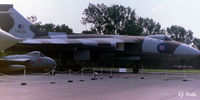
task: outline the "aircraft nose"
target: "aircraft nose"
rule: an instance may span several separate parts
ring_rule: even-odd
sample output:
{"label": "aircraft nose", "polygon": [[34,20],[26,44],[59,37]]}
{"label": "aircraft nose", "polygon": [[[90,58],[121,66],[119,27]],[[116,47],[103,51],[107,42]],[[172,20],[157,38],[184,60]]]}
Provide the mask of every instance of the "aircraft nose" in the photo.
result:
{"label": "aircraft nose", "polygon": [[55,70],[56,67],[57,66],[55,61],[54,60],[52,65]]}
{"label": "aircraft nose", "polygon": [[183,56],[199,56],[200,54],[199,50],[196,49],[185,44],[180,44],[176,49],[174,53],[174,55]]}
{"label": "aircraft nose", "polygon": [[50,59],[52,68],[55,69],[57,64],[56,63],[54,59],[50,58],[48,59]]}

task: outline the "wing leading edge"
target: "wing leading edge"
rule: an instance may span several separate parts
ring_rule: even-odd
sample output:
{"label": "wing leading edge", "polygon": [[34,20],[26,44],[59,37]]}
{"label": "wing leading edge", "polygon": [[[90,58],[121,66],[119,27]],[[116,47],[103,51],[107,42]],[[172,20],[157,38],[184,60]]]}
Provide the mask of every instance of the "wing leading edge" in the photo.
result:
{"label": "wing leading edge", "polygon": [[19,64],[25,64],[29,61],[31,60],[29,59],[19,58],[21,59],[0,59],[1,64],[2,63],[5,63],[6,65]]}
{"label": "wing leading edge", "polygon": [[51,45],[56,47],[57,46],[63,46],[63,48],[72,47],[98,47],[96,48],[100,47],[111,48],[116,48],[116,44],[119,43],[123,43],[124,41],[119,39],[113,38],[89,38],[85,39],[28,39],[18,44],[23,45],[36,45],[45,46],[49,46]]}

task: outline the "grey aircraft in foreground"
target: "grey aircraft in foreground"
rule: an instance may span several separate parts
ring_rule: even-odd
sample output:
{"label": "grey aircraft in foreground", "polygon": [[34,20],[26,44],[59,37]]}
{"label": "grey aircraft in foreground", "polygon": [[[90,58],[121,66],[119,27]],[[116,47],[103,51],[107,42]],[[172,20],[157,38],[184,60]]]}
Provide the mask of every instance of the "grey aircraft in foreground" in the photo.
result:
{"label": "grey aircraft in foreground", "polygon": [[27,72],[45,72],[53,70],[56,68],[56,63],[52,58],[45,56],[41,53],[38,51],[34,51],[27,54],[15,55],[13,55],[5,56],[1,58],[0,59],[0,72],[7,73],[15,73],[24,69],[26,69]]}
{"label": "grey aircraft in foreground", "polygon": [[[152,58],[163,59],[167,58],[172,59],[187,59],[191,57],[195,57],[199,56],[200,52],[196,49],[188,45],[175,41],[168,37],[164,35],[156,35],[144,37],[138,36],[109,35],[85,34],[70,34],[54,32],[43,32],[39,30],[19,13],[13,7],[13,5],[0,5],[0,12],[3,12],[0,16],[0,20],[3,20],[0,23],[0,27],[8,32],[13,35],[19,38],[25,38],[26,40],[17,44],[8,49],[14,51],[35,51],[33,50],[42,51],[46,55],[59,59],[59,65],[72,66],[71,68],[78,68],[75,64],[82,62],[95,62],[99,63],[100,67],[107,65],[111,67],[130,67],[134,68],[137,73],[139,67],[139,63],[144,59]],[[83,64],[77,65],[79,66]]]}

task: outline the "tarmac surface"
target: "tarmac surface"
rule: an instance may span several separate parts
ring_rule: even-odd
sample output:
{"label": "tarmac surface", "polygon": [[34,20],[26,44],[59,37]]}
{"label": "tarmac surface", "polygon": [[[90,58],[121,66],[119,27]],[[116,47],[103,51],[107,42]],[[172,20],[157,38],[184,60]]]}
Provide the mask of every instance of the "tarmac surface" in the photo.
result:
{"label": "tarmac surface", "polygon": [[[168,80],[164,80],[166,79],[165,73],[144,73],[144,79],[140,79],[143,74],[138,74],[128,73],[128,79],[125,74],[113,73],[113,78],[109,78],[110,73],[103,74],[103,79],[91,80],[92,76],[92,73],[86,73],[82,78],[81,73],[72,74],[71,76],[64,73],[60,74],[56,74],[53,78],[50,74],[45,74],[41,75],[42,74],[36,74],[26,75],[25,79],[22,75],[13,75],[9,76],[1,75],[0,78],[0,99],[3,100],[200,100],[200,74],[187,74],[186,77],[187,81],[183,81],[183,73],[171,73],[167,76]],[[27,85],[21,85],[21,83],[27,83]],[[68,80],[72,80],[74,82],[68,82]],[[82,82],[79,80],[85,80]]]}

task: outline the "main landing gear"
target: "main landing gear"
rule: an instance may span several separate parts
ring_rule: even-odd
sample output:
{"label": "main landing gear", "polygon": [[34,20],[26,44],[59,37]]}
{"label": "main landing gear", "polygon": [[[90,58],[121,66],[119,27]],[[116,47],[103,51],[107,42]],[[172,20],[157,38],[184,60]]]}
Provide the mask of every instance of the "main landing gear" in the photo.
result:
{"label": "main landing gear", "polygon": [[135,66],[132,68],[132,72],[135,73],[139,73],[139,69],[141,66],[140,62],[136,62]]}

